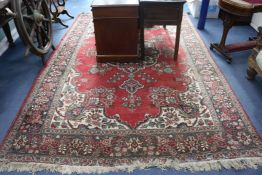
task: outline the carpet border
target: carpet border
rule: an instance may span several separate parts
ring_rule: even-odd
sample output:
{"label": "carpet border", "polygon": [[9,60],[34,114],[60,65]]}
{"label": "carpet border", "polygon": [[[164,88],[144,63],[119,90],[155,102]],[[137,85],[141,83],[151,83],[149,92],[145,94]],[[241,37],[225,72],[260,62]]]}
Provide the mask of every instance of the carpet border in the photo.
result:
{"label": "carpet border", "polygon": [[234,98],[236,100],[236,104],[240,107],[242,111],[245,115],[245,117],[249,122],[250,124],[254,129],[256,133],[256,134],[260,136],[260,140],[262,141],[262,137],[258,131],[258,129],[254,126],[253,122],[250,117],[249,115],[242,104],[239,97],[235,92],[233,88],[229,83],[224,73],[213,58],[212,56],[212,52],[208,49],[208,47],[202,39],[199,32],[195,27],[190,18],[189,15],[185,14],[187,15],[182,16],[188,18],[190,21],[189,25],[190,24],[192,28],[195,28],[194,32],[198,38],[198,39],[202,44],[204,47],[206,51],[212,59],[210,59],[210,63],[212,63],[212,67],[213,65],[215,69],[219,76],[223,78],[224,86],[230,90],[230,96]]}
{"label": "carpet border", "polygon": [[129,165],[123,165],[111,167],[99,166],[79,166],[61,165],[38,163],[11,163],[13,162],[5,163],[1,163],[0,159],[0,172],[9,172],[13,171],[22,172],[30,172],[34,173],[36,172],[43,171],[56,172],[64,174],[81,173],[96,173],[100,174],[104,173],[124,171],[125,172],[131,172],[138,169],[141,170],[154,167],[159,168],[163,170],[167,170],[167,168],[172,168],[176,170],[182,170],[190,172],[194,172],[217,171],[224,169],[230,170],[228,169],[242,170],[248,168],[258,169],[258,164],[262,164],[262,160],[261,157],[255,157],[253,158],[245,158],[229,159],[206,161],[196,162],[180,163],[176,161],[168,159],[165,163],[158,160],[153,160],[148,163],[143,163],[139,161],[136,161]]}
{"label": "carpet border", "polygon": [[77,16],[72,24],[68,29],[58,44],[52,52],[48,58],[46,63],[39,72],[36,76],[32,83],[32,85],[29,90],[24,100],[23,101],[21,106],[16,114],[16,115],[12,122],[1,143],[0,144],[0,148],[1,148],[9,135],[11,130],[13,127],[15,123],[19,117],[19,116],[24,108],[26,104],[26,103],[31,96],[34,91],[39,80],[39,79],[48,67],[55,54],[58,47],[63,43],[65,39],[69,34],[73,28],[77,20],[81,15],[85,14],[86,13],[82,13]]}

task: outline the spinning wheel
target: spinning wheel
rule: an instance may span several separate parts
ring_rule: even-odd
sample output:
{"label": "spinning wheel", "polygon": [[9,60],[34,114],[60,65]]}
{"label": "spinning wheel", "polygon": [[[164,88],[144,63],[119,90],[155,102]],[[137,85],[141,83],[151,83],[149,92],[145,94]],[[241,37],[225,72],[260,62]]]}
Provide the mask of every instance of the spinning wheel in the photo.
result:
{"label": "spinning wheel", "polygon": [[42,57],[42,61],[44,64],[44,55],[48,52],[51,47],[54,49],[52,42],[52,22],[50,12],[46,0],[10,0],[11,10],[12,8],[13,12],[7,8],[7,14],[13,16],[18,33],[23,42],[26,46],[26,50],[25,54],[26,56],[31,52],[36,55]]}

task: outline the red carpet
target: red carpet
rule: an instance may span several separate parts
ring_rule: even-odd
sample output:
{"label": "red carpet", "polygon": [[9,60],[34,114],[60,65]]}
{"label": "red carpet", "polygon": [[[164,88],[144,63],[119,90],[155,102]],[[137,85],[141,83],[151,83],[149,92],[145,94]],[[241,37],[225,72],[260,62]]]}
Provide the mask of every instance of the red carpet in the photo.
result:
{"label": "red carpet", "polygon": [[261,140],[229,86],[213,61],[205,46],[192,26],[188,18],[184,15],[178,61],[173,61],[173,52],[175,31],[174,27],[169,27],[167,31],[160,26],[146,31],[146,59],[137,63],[116,63],[100,64],[96,63],[96,51],[92,20],[89,15],[84,14],[79,17],[50,60],[46,68],[41,72],[10,130],[0,147],[0,170],[24,170],[29,171],[46,170],[57,171],[65,173],[78,172],[102,172],[142,168],[150,166],[167,167],[196,171],[205,170],[218,170],[222,168],[234,168],[239,169],[258,166],[262,164],[261,153]]}

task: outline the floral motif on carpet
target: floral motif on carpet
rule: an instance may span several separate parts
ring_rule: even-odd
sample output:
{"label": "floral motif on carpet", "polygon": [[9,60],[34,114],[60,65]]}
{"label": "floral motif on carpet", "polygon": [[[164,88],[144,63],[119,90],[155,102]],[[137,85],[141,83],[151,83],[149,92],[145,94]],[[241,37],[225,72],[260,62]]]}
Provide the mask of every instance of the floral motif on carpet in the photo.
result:
{"label": "floral motif on carpet", "polygon": [[161,26],[145,30],[146,58],[135,63],[96,63],[96,55],[95,40],[91,16],[87,14],[81,14],[56,51],[51,57],[48,64],[40,74],[3,143],[0,150],[0,169],[1,161],[5,163],[36,163],[53,165],[90,166],[112,167],[120,165],[131,165],[136,162],[146,165],[153,161],[157,161],[156,166],[162,166],[169,161],[187,164],[201,162],[229,160],[239,159],[244,162],[249,159],[256,158],[256,164],[261,164],[261,140],[226,81],[212,60],[210,55],[186,15],[183,21],[179,54],[177,60],[173,59],[175,27],[170,27],[165,31]]}

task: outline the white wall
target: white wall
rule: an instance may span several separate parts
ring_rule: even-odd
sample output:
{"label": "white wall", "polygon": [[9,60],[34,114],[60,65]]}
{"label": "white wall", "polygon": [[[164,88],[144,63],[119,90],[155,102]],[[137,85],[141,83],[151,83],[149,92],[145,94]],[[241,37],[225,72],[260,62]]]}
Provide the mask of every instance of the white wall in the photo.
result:
{"label": "white wall", "polygon": [[254,29],[258,31],[258,27],[261,26],[262,26],[262,13],[261,12],[259,13],[255,13],[252,18],[251,24],[250,24]]}

